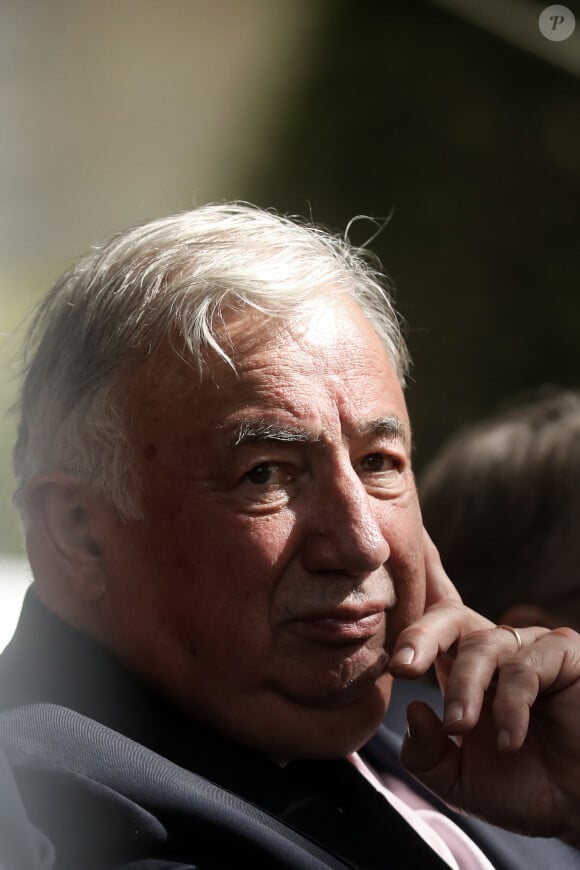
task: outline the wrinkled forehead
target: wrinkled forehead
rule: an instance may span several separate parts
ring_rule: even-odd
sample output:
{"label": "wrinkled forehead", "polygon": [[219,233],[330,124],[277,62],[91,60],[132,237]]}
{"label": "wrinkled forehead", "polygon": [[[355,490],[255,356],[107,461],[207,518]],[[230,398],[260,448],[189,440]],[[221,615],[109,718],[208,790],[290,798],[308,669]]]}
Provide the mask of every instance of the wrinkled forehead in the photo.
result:
{"label": "wrinkled forehead", "polygon": [[242,415],[246,407],[285,409],[300,416],[301,404],[312,409],[332,393],[346,405],[353,404],[361,421],[381,418],[392,411],[408,430],[406,406],[398,379],[381,340],[359,307],[350,300],[332,301],[322,298],[291,317],[276,317],[251,309],[224,312],[214,334],[219,350],[206,347],[200,367],[175,341],[166,340],[151,359],[133,374],[128,391],[133,421],[151,420],[156,429],[169,426],[176,413],[206,420],[215,427],[235,409]]}

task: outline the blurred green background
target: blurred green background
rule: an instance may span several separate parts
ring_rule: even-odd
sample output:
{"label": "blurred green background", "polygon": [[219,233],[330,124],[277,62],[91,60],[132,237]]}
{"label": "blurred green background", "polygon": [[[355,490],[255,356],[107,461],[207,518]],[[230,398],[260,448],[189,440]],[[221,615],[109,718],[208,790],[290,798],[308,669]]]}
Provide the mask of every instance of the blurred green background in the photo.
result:
{"label": "blurred green background", "polygon": [[[575,33],[563,43],[544,39],[537,18],[546,4],[523,0],[398,0],[50,0],[4,0],[0,9],[0,174],[3,192],[0,210],[0,404],[4,412],[0,425],[0,553],[22,549],[11,496],[10,452],[14,436],[15,363],[19,323],[36,300],[78,255],[123,226],[210,201],[238,198],[306,216],[341,232],[355,214],[391,219],[371,246],[395,281],[415,364],[408,395],[415,428],[416,465],[419,469],[451,431],[538,385],[580,385],[580,13],[577,2],[566,3],[579,19]],[[350,236],[360,244],[375,232],[372,223],[356,222]]]}

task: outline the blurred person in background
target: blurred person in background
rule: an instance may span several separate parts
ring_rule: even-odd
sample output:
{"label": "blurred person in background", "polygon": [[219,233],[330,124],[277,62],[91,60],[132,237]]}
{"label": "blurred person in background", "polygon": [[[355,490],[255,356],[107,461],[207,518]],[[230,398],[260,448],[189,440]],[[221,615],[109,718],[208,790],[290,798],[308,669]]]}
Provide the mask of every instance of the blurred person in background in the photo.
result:
{"label": "blurred person in background", "polygon": [[496,622],[517,626],[540,625],[552,628],[565,624],[580,629],[580,393],[567,390],[543,390],[526,401],[460,431],[445,444],[419,478],[419,495],[425,525],[439,551],[443,563],[466,604]]}

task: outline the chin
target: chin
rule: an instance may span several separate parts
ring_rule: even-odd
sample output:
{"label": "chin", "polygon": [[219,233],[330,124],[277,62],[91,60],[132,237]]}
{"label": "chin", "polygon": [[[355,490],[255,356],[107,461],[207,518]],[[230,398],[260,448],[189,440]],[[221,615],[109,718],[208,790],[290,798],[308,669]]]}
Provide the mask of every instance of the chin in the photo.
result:
{"label": "chin", "polygon": [[337,656],[335,650],[329,655],[289,668],[283,678],[273,681],[273,689],[293,704],[315,710],[332,710],[350,707],[366,703],[367,697],[373,695],[378,686],[380,692],[383,685],[388,686],[387,704],[390,696],[391,679],[388,674],[389,657],[381,646],[377,649],[362,647],[351,654]]}
{"label": "chin", "polygon": [[357,692],[347,700],[343,697],[340,703],[336,703],[332,706],[302,708],[294,720],[292,729],[287,732],[288,740],[285,747],[279,746],[279,750],[273,754],[288,761],[309,758],[328,759],[344,757],[361,748],[373,735],[382,723],[390,698],[392,679],[388,673],[384,673],[381,677],[363,690],[359,685]]}

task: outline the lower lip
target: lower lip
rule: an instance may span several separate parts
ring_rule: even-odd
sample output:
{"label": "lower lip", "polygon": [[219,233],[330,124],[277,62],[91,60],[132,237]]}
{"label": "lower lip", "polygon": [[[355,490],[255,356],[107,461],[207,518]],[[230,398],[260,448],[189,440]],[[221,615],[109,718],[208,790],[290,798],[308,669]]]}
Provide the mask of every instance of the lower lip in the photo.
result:
{"label": "lower lip", "polygon": [[384,627],[385,619],[384,611],[380,611],[368,615],[356,620],[350,620],[338,618],[325,618],[292,622],[292,629],[305,638],[315,641],[329,643],[359,643],[373,636]]}

